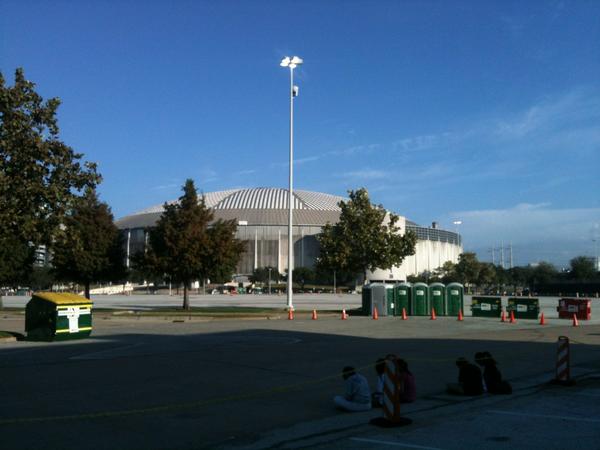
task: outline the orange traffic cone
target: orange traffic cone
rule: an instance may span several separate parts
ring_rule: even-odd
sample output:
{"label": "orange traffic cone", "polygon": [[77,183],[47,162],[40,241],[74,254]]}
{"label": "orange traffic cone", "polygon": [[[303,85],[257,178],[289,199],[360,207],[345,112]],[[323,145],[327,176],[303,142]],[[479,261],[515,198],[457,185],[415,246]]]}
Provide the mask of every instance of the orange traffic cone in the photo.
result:
{"label": "orange traffic cone", "polygon": [[348,318],[347,314],[344,308],[342,311],[341,321],[342,320],[347,320]]}
{"label": "orange traffic cone", "polygon": [[436,317],[435,308],[433,308],[432,307],[431,312],[430,320],[436,320]]}
{"label": "orange traffic cone", "polygon": [[462,309],[459,309],[458,317],[458,321],[463,321],[464,319],[462,311]]}
{"label": "orange traffic cone", "polygon": [[288,312],[288,320],[293,320],[294,318],[293,309],[289,309]]}
{"label": "orange traffic cone", "polygon": [[501,315],[501,322],[506,322],[506,315],[505,310],[502,310]]}
{"label": "orange traffic cone", "polygon": [[514,324],[512,323],[516,323],[515,316],[514,317],[514,312],[512,309],[510,312],[510,318],[509,323]]}
{"label": "orange traffic cone", "polygon": [[402,320],[406,320],[408,319],[407,315],[406,310],[405,308],[402,308]]}
{"label": "orange traffic cone", "polygon": [[573,316],[573,322],[572,326],[574,327],[578,327],[579,325],[578,319],[576,313],[574,313]]}
{"label": "orange traffic cone", "polygon": [[546,325],[545,317],[543,312],[542,311],[540,318],[540,323],[538,324],[542,325]]}
{"label": "orange traffic cone", "polygon": [[316,310],[313,310],[312,315],[312,320],[317,320],[317,314]]}
{"label": "orange traffic cone", "polygon": [[373,310],[373,317],[372,315],[373,320],[378,320],[378,312],[377,307],[374,307]]}

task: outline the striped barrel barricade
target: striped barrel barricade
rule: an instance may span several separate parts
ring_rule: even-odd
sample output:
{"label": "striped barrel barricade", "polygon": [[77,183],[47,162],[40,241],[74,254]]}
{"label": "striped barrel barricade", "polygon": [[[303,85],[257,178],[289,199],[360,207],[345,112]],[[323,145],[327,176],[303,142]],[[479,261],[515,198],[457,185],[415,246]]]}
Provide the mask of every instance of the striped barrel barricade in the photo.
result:
{"label": "striped barrel barricade", "polygon": [[384,427],[396,427],[411,424],[412,420],[401,416],[400,411],[400,398],[403,387],[398,360],[397,356],[389,356],[386,360],[383,393],[383,417],[372,419],[369,423]]}
{"label": "striped barrel barricade", "polygon": [[570,374],[570,355],[569,338],[565,336],[559,336],[557,343],[556,377],[554,382],[559,384],[568,385],[574,384],[574,380],[571,379]]}

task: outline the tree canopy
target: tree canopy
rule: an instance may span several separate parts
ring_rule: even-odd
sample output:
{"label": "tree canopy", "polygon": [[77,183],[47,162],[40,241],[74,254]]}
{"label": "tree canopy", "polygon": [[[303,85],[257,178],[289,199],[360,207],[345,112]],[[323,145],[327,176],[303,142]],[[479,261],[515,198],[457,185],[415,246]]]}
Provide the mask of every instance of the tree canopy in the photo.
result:
{"label": "tree canopy", "polygon": [[276,267],[269,266],[261,267],[254,269],[253,273],[250,278],[253,283],[268,283],[270,279],[271,283],[277,283],[281,280],[281,275]]}
{"label": "tree canopy", "polygon": [[204,196],[199,198],[192,180],[188,179],[183,188],[183,194],[176,203],[171,204],[165,203],[163,213],[155,226],[149,230],[149,246],[146,252],[134,258],[135,263],[146,274],[165,277],[174,282],[183,284],[184,290],[183,309],[189,309],[189,300],[188,291],[192,281],[213,278],[230,279],[244,249],[244,244],[233,236],[237,227],[236,220],[219,220],[213,223],[214,214],[206,205]]}
{"label": "tree canopy", "polygon": [[414,254],[416,242],[416,235],[408,230],[403,236],[397,224],[399,219],[397,215],[388,212],[380,205],[371,204],[367,190],[363,188],[356,191],[349,191],[349,201],[341,201],[339,205],[341,209],[340,220],[335,224],[326,224],[317,238],[320,245],[320,254],[317,263],[321,270],[338,270],[363,275],[365,281],[367,270],[386,269],[400,265],[406,256]]}
{"label": "tree canopy", "polygon": [[94,163],[82,162],[82,156],[60,140],[58,122],[56,116],[60,101],[57,97],[45,101],[35,90],[35,84],[27,80],[23,70],[19,68],[15,73],[14,86],[8,86],[0,72],[0,286],[14,286],[27,283],[35,258],[35,248],[43,244],[50,251],[60,226],[76,199],[85,188],[93,188],[101,180]]}
{"label": "tree canopy", "polygon": [[580,280],[593,279],[597,274],[597,268],[595,267],[595,263],[594,258],[589,257],[585,256],[579,256],[570,260],[570,278]]}
{"label": "tree canopy", "polygon": [[0,287],[16,287],[26,283],[29,277],[30,271],[35,259],[35,248],[31,245],[16,238],[11,236],[0,237]]}
{"label": "tree canopy", "polygon": [[23,242],[51,245],[56,231],[79,192],[87,187],[94,187],[100,180],[95,164],[82,161],[82,154],[78,153],[59,139],[59,130],[56,114],[61,101],[57,97],[45,101],[35,90],[35,84],[25,78],[23,70],[19,68],[16,72],[14,85],[9,88],[0,72],[0,237],[12,236]]}
{"label": "tree canopy", "polygon": [[121,234],[113,221],[113,216],[108,205],[99,201],[94,189],[87,189],[83,196],[76,200],[73,208],[65,217],[60,233],[58,233],[54,247],[52,263],[54,271],[58,278],[67,281],[73,281],[84,285],[86,299],[90,294],[90,284],[95,282],[122,281],[126,278],[127,272],[124,265],[125,255]]}

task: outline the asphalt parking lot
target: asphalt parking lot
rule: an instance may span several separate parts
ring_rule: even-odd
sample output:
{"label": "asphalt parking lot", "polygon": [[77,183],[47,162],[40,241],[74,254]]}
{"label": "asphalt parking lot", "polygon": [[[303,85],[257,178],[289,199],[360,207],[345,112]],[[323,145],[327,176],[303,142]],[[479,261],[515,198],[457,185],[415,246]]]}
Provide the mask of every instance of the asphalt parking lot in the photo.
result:
{"label": "asphalt parking lot", "polygon": [[[520,442],[515,434],[505,434],[504,429],[513,430],[512,421],[546,424],[551,432],[557,432],[551,420],[561,420],[573,427],[581,425],[571,417],[599,418],[592,402],[582,394],[582,403],[570,403],[571,410],[550,410],[548,406],[564,402],[564,393],[544,390],[536,396],[527,393],[552,377],[558,335],[568,335],[572,340],[572,362],[579,374],[591,376],[600,369],[600,324],[586,323],[576,329],[567,321],[551,320],[547,327],[523,319],[514,324],[499,323],[496,319],[469,319],[458,323],[455,318],[410,318],[407,322],[396,318],[352,317],[346,322],[333,315],[313,321],[302,315],[295,320],[215,320],[196,318],[182,322],[164,318],[97,317],[91,339],[61,343],[14,342],[0,344],[0,395],[4,402],[0,412],[0,432],[4,448],[80,448],[83,441],[88,448],[162,449],[315,447],[376,448],[408,444],[432,448],[461,448],[459,441],[433,438],[452,434],[448,418],[456,421],[456,433],[476,423],[481,441],[471,448],[506,448]],[[374,386],[373,360],[390,352],[406,358],[417,379],[418,400],[406,410],[416,422],[405,429],[384,433],[365,425],[378,411],[362,415],[340,414],[334,410],[330,399],[343,389],[340,368],[349,364],[360,368]],[[442,394],[446,382],[456,379],[455,358],[489,350],[498,361],[503,373],[520,392],[510,397],[485,399],[466,403]],[[0,330],[23,331],[23,317],[16,314],[0,315]],[[583,394],[596,392],[594,386],[577,385]],[[488,411],[528,412],[529,417]],[[527,435],[553,436],[532,428]],[[535,417],[541,412],[567,420]],[[502,402],[488,406],[486,401]],[[559,441],[547,438],[551,445]],[[591,431],[586,436],[599,437]]]}

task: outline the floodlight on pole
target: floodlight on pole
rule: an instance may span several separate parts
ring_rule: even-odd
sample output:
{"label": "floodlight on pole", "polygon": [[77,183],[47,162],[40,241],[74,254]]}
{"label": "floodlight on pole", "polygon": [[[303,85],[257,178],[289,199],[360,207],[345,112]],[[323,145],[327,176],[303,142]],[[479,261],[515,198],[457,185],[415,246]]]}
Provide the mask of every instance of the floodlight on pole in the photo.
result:
{"label": "floodlight on pole", "polygon": [[455,230],[457,235],[459,234],[459,225],[463,224],[461,220],[456,220],[452,222],[455,226]]}
{"label": "floodlight on pole", "polygon": [[289,180],[288,203],[289,212],[288,231],[288,265],[287,288],[287,305],[288,309],[293,309],[293,233],[292,229],[293,221],[293,105],[294,99],[298,94],[298,88],[293,83],[293,73],[294,69],[303,63],[303,59],[297,56],[289,57],[285,56],[280,63],[281,67],[289,67],[290,71],[290,123],[289,127],[290,131],[289,138]]}

